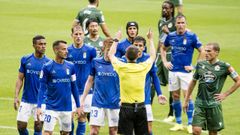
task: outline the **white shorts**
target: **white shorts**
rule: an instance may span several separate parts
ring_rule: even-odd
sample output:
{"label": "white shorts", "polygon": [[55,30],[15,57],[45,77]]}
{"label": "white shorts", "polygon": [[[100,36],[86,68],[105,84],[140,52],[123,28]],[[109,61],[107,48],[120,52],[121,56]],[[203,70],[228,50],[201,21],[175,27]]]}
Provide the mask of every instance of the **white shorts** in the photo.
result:
{"label": "white shorts", "polygon": [[109,127],[116,127],[118,126],[119,114],[120,109],[110,109],[94,107],[94,105],[91,109],[90,118],[90,123],[88,124],[98,126],[104,126],[105,124],[105,117],[107,117],[109,125]]}
{"label": "white shorts", "polygon": [[[32,115],[33,117],[35,122],[36,120],[37,122],[37,104],[33,104],[29,103],[21,102],[19,107],[17,117],[17,121],[28,122],[29,119]],[[46,105],[44,104],[42,104],[41,109],[44,115],[45,111]],[[41,118],[40,116],[40,120],[43,121],[43,116],[44,116],[43,114]]]}
{"label": "white shorts", "polygon": [[72,112],[70,111],[60,111],[46,110],[44,120],[44,131],[54,131],[54,128],[57,120],[59,121],[59,125],[60,131],[64,131],[69,132],[71,131],[72,119],[71,119],[72,117],[71,116]]}
{"label": "white shorts", "polygon": [[[91,110],[92,98],[93,94],[88,94],[86,97],[84,107],[84,112],[89,113],[91,112]],[[76,104],[74,99],[72,95],[72,111],[76,111]],[[79,98],[79,100],[81,100],[81,96],[83,95],[80,95]]]}
{"label": "white shorts", "polygon": [[185,90],[189,89],[188,88],[188,86],[191,80],[192,80],[192,75],[193,77],[192,73],[187,73],[177,72],[173,72],[169,71],[169,91],[175,91],[180,89]]}
{"label": "white shorts", "polygon": [[145,106],[147,115],[147,121],[153,121],[153,119],[152,106],[150,104],[146,104]]}

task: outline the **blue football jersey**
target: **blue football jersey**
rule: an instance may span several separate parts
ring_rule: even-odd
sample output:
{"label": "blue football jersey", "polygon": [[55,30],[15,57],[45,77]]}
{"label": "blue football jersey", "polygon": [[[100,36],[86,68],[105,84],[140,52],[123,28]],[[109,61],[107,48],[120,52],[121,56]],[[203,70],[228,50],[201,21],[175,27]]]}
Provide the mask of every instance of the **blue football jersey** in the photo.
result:
{"label": "blue football jersey", "polygon": [[105,61],[103,57],[99,58],[97,58],[93,59],[92,64],[91,71],[90,75],[94,77],[94,89],[92,101],[92,106],[94,106],[102,108],[107,108],[114,109],[119,108],[120,96],[120,92],[119,79],[117,74],[113,69],[112,64],[109,62]]}
{"label": "blue football jersey", "polygon": [[71,111],[72,109],[71,94],[73,95],[76,102],[76,106],[78,107],[80,106],[79,101],[79,96],[78,91],[76,85],[76,76],[74,66],[74,64],[65,60],[63,64],[56,63],[55,61],[51,61],[49,62],[43,66],[40,77],[40,84],[41,82],[40,88],[40,92],[38,102],[38,107],[41,107],[42,99],[42,94],[46,92],[46,109],[48,110],[61,111]]}
{"label": "blue football jersey", "polygon": [[[152,67],[148,73],[147,73],[145,81],[145,104],[151,104],[151,86],[152,82],[155,84],[153,85],[157,85],[159,86],[155,86],[157,93],[157,95],[163,94],[161,92],[160,85],[160,81],[156,74],[158,69],[157,68],[156,64],[154,63],[152,66]],[[137,59],[137,63],[143,62],[145,61],[149,58],[150,58],[149,54],[145,53],[143,53],[141,57]],[[126,63],[126,59],[124,56],[123,58]],[[156,81],[152,81],[154,80],[152,79],[156,79]]]}
{"label": "blue football jersey", "polygon": [[39,89],[40,84],[39,79],[40,72],[44,64],[48,62],[50,59],[45,56],[42,58],[36,58],[33,53],[29,55],[24,56],[21,58],[21,62],[20,66],[19,71],[20,72],[24,74],[24,86],[23,90],[22,101],[28,103],[37,104],[38,95]]}
{"label": "blue football jersey", "polygon": [[[80,48],[75,48],[73,44],[68,47],[68,56],[66,60],[73,62],[74,64],[75,69],[77,78],[76,83],[77,81],[77,85],[79,92],[79,94],[82,94],[84,89],[85,84],[87,80],[88,76],[90,73],[91,66],[91,62],[96,56],[96,50],[95,48],[85,44]],[[92,93],[92,91],[89,92]]]}
{"label": "blue football jersey", "polygon": [[125,55],[127,47],[130,47],[128,46],[132,45],[132,44],[127,38],[118,43],[116,52],[115,56],[119,58],[120,58]]}
{"label": "blue football jersey", "polygon": [[170,33],[166,38],[164,45],[167,47],[172,47],[172,55],[171,62],[173,65],[173,69],[170,71],[177,72],[187,72],[184,68],[184,66],[190,66],[192,63],[192,59],[194,51],[194,49],[198,49],[202,45],[198,38],[194,33],[187,31],[182,35],[178,35],[175,30],[175,32]]}

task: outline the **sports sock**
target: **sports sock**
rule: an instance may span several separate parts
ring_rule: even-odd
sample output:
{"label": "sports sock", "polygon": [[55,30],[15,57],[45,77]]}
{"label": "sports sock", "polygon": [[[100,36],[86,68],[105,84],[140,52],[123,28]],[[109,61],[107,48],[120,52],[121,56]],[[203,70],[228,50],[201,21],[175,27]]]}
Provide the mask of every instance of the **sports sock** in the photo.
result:
{"label": "sports sock", "polygon": [[29,133],[27,129],[22,129],[24,130],[18,129],[19,134],[22,135],[29,135]]}
{"label": "sports sock", "polygon": [[173,108],[175,113],[176,121],[179,125],[180,124],[182,123],[181,113],[182,113],[181,101],[179,100],[173,100]]}
{"label": "sports sock", "polygon": [[193,115],[194,105],[192,100],[189,100],[189,103],[187,111],[188,123],[188,125],[192,125]]}
{"label": "sports sock", "polygon": [[173,107],[172,103],[173,101],[172,94],[173,93],[169,92],[170,96],[169,97],[169,110],[168,117],[171,116],[173,116]]}
{"label": "sports sock", "polygon": [[34,131],[34,135],[42,135],[42,132],[40,131],[41,132],[37,131]]}
{"label": "sports sock", "polygon": [[76,135],[84,135],[86,130],[86,122],[78,122],[78,127],[77,128]]}
{"label": "sports sock", "polygon": [[70,135],[74,135],[74,121],[72,121],[72,129],[70,133]]}

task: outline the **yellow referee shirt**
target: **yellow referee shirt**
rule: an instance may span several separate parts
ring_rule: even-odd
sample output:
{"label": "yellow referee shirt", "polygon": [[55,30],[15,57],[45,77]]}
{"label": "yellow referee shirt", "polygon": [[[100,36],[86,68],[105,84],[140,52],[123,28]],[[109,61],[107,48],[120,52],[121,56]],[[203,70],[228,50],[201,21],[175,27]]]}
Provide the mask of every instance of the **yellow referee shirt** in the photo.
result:
{"label": "yellow referee shirt", "polygon": [[120,98],[122,103],[137,103],[144,102],[144,95],[145,81],[146,75],[149,71],[151,69],[152,65],[151,59],[148,59],[147,61],[140,63],[126,63],[119,61],[115,56],[112,62],[114,69],[117,73],[118,73],[120,81]]}

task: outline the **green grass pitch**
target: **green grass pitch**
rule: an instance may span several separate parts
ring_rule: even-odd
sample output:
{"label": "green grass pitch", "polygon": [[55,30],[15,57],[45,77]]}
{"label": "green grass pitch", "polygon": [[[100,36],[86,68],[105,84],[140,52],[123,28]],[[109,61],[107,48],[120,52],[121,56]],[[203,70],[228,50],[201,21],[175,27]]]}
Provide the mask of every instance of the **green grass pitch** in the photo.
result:
{"label": "green grass pitch", "polygon": [[[71,43],[70,29],[72,22],[78,11],[87,5],[87,0],[26,0],[0,0],[0,61],[0,135],[13,135],[17,134],[16,125],[16,116],[17,112],[13,110],[13,99],[16,78],[18,73],[19,61],[22,56],[33,52],[31,40],[34,35],[39,34],[46,36],[47,40],[47,49],[46,54],[53,59],[53,52],[50,46],[54,40],[61,39],[65,40]],[[215,41],[220,43],[221,48],[220,58],[232,64],[239,73],[240,71],[240,51],[239,47],[240,39],[240,1],[234,0],[184,0],[184,13],[187,17],[188,27],[190,29],[198,35],[203,44]],[[113,37],[117,29],[122,29],[125,38],[125,26],[127,21],[134,20],[138,22],[140,27],[139,34],[145,36],[149,27],[153,28],[156,45],[158,36],[157,23],[161,15],[161,6],[162,0],[101,0],[100,8],[104,13],[106,22]],[[239,90],[223,101],[223,107],[225,123],[225,129],[220,133],[223,135],[240,135],[240,119],[239,114],[240,110],[239,103],[239,97],[240,93]],[[172,125],[156,121],[153,124],[153,133],[156,135],[184,135],[187,131],[175,132],[171,132],[168,130]],[[153,106],[154,118],[161,121],[167,114],[168,110],[168,105],[160,106],[155,99]],[[225,91],[232,85],[232,80],[228,79],[223,90]],[[106,126],[99,131],[101,135],[109,134]],[[167,88],[162,86],[163,93],[168,96]],[[33,130],[33,123],[31,118],[28,128]],[[186,122],[186,116],[183,114],[183,121]],[[89,132],[89,128],[86,130]]]}

